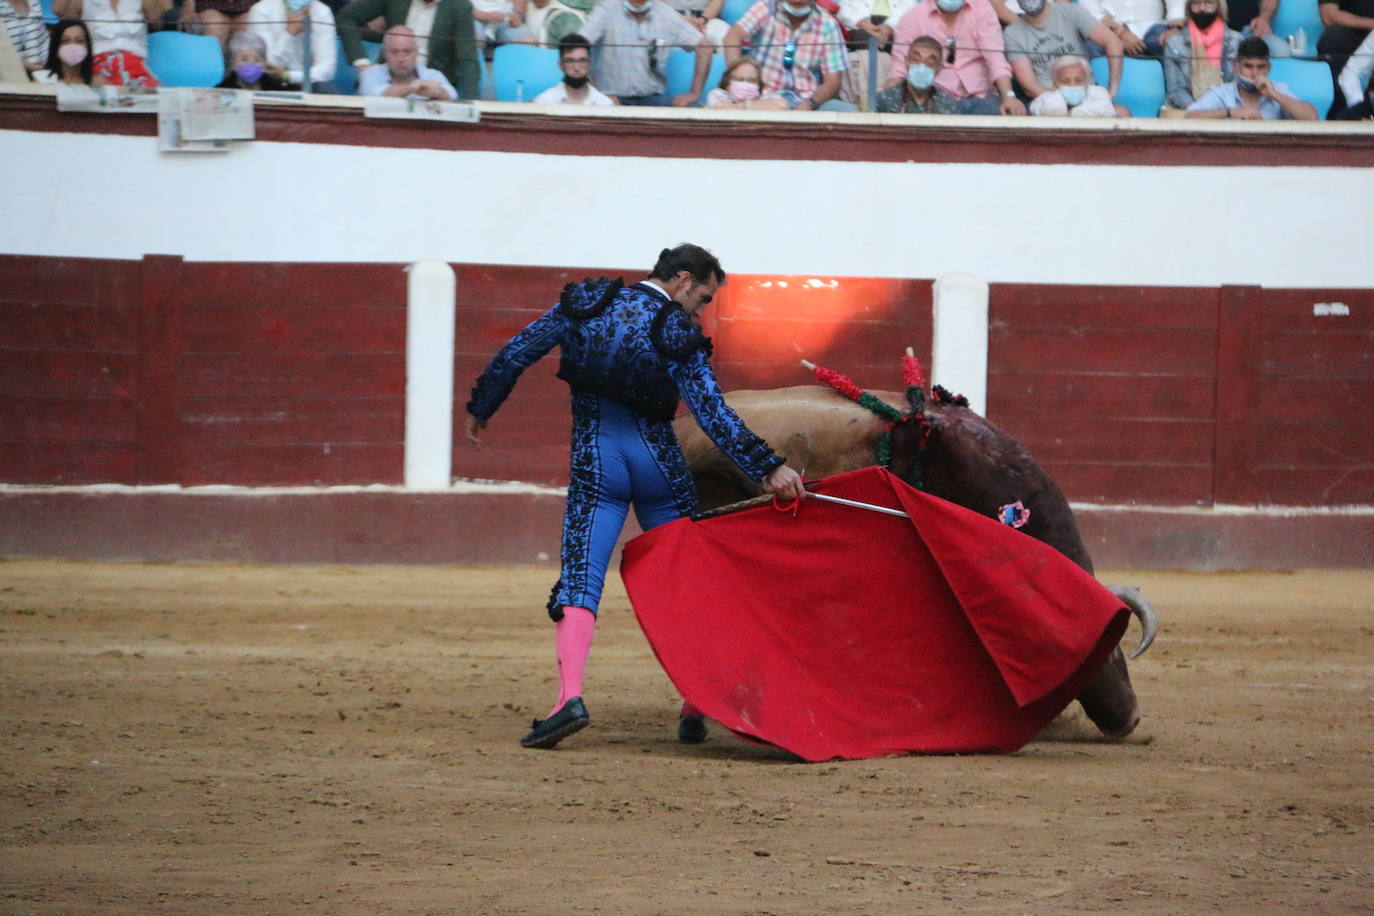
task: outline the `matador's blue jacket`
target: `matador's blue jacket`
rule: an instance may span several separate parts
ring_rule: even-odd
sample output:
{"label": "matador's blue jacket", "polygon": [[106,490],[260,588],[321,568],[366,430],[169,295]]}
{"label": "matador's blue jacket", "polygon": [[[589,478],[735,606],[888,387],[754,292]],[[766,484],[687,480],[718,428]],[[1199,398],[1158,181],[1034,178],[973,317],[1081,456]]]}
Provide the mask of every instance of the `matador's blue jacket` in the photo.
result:
{"label": "matador's blue jacket", "polygon": [[724,400],[709,363],[712,344],[682,307],[643,283],[630,286],[604,279],[565,286],[559,303],[522,330],[493,357],[474,387],[466,410],[481,421],[490,418],[512,390],[520,374],[556,346],[562,351],[558,376],[568,382],[574,392],[590,392],[622,404],[653,420],[672,421],[681,395],[704,432],[753,480],[761,480],[774,468],[784,463],[763,440],[749,430]]}

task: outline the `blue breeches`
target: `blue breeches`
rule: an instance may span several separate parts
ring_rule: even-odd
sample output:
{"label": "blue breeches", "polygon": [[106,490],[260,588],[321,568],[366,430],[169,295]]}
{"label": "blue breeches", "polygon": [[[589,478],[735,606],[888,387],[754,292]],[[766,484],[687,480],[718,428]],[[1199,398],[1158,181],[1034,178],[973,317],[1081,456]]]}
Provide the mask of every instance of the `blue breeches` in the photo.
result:
{"label": "blue breeches", "polygon": [[562,536],[561,577],[550,600],[549,610],[554,619],[562,618],[562,605],[581,607],[597,612],[609,561],[632,503],[640,526],[646,531],[696,511],[695,489],[670,422],[650,419],[598,395],[581,392],[573,394],[573,422],[570,476]]}

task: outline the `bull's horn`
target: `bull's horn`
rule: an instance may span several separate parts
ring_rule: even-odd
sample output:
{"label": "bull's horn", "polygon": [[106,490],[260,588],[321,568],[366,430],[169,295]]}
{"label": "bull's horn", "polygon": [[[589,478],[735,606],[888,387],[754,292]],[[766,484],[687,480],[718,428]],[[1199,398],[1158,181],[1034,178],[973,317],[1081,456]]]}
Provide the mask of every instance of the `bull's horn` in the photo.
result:
{"label": "bull's horn", "polygon": [[808,370],[813,372],[816,367],[815,364],[806,359],[802,359],[800,362],[803,367]]}
{"label": "bull's horn", "polygon": [[1139,644],[1129,657],[1132,660],[1142,655],[1151,645],[1156,637],[1158,626],[1158,618],[1150,602],[1136,589],[1130,586],[1106,585],[1107,589],[1127,606],[1139,620],[1142,628]]}

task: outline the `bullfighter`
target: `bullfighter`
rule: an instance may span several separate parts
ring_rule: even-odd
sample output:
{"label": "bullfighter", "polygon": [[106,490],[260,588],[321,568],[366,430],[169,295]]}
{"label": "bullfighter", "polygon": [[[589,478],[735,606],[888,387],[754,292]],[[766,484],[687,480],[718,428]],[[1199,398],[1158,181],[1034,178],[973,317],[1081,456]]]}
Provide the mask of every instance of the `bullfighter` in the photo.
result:
{"label": "bullfighter", "polygon": [[[696,508],[696,493],[671,423],[681,397],[700,427],[745,474],[782,499],[803,497],[802,479],[767,443],[748,429],[724,400],[710,364],[711,343],[694,319],[727,279],[718,259],[703,247],[683,244],[662,251],[648,278],[627,287],[617,280],[590,280],[565,287],[559,302],[505,344],[478,378],[467,406],[467,438],[480,447],[480,433],[515,385],[520,373],[558,345],[561,354],[558,376],[570,384],[573,416],[570,477],[563,524],[560,576],[547,606],[555,622],[560,691],[552,709],[520,742],[525,747],[550,748],[587,725],[590,719],[582,696],[582,675],[591,645],[606,569],[631,503],[644,530],[690,515]],[[698,743],[707,733],[700,713],[685,703],[679,723],[679,740]]]}

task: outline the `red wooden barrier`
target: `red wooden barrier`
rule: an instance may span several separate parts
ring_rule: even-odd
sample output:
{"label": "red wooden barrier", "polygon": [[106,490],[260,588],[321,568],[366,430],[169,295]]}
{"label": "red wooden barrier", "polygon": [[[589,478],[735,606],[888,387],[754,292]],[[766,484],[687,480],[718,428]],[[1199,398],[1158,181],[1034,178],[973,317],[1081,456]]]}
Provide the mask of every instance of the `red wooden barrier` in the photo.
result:
{"label": "red wooden barrier", "polygon": [[[269,485],[398,484],[403,470],[405,279],[401,264],[204,264],[153,255],[138,262],[0,256],[0,481],[18,483],[153,483]],[[1032,448],[1074,500],[1163,504],[1262,503],[1329,505],[1374,503],[1374,292],[1096,287],[993,284],[990,311],[989,415]],[[810,383],[796,363],[802,357],[835,367],[871,388],[900,388],[899,355],[910,344],[928,362],[931,344],[930,281],[734,275],[705,319],[726,389]],[[640,271],[459,265],[454,410],[460,423],[471,384],[496,347],[553,303],[563,283],[601,274],[639,279]],[[559,484],[566,480],[567,388],[556,379],[556,353],[528,371],[488,431],[485,450],[455,441],[454,475]],[[1313,302],[1346,303],[1349,316],[1314,318]]]}

